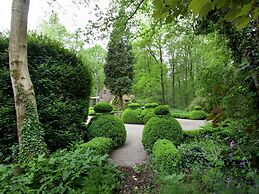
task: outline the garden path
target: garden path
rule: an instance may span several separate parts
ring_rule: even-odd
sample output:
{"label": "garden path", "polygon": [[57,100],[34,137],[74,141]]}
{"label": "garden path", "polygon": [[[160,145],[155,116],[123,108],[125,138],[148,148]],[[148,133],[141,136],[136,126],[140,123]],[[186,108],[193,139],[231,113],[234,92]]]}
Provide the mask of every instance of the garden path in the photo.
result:
{"label": "garden path", "polygon": [[[111,158],[117,165],[131,167],[135,165],[139,165],[144,164],[148,162],[148,156],[144,149],[144,148],[141,141],[142,137],[142,131],[144,127],[144,125],[129,124],[125,124],[125,125],[127,132],[127,139],[124,145],[121,147],[113,151],[110,156]],[[201,126],[205,125],[206,121],[200,120],[199,120],[177,119],[181,125],[184,130],[191,130],[199,128]]]}

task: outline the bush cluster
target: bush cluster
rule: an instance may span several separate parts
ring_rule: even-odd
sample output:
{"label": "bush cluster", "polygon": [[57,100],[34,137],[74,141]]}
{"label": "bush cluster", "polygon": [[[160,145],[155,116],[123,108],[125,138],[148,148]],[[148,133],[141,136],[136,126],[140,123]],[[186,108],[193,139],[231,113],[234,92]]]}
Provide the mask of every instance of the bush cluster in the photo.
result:
{"label": "bush cluster", "polygon": [[167,139],[171,141],[176,145],[180,144],[183,138],[182,128],[176,119],[168,115],[164,115],[166,116],[157,116],[150,119],[144,127],[142,137],[142,142],[145,148],[149,151],[151,151],[154,144],[158,139]]}
{"label": "bush cluster", "polygon": [[96,137],[102,137],[111,138],[114,142],[115,148],[124,144],[126,140],[126,130],[124,125],[120,118],[114,115],[108,114],[101,114],[93,117],[87,127],[87,136],[90,140]]}
{"label": "bush cluster", "polygon": [[0,189],[1,193],[50,193],[54,194],[63,193],[108,193],[106,194],[118,193],[121,188],[122,178],[122,174],[113,164],[109,163],[108,156],[95,155],[90,149],[84,146],[83,146],[71,151],[61,150],[56,152],[47,158],[42,155],[36,159],[30,161],[19,165],[19,173],[16,172],[17,167],[13,164],[9,165],[0,166],[0,181],[1,179]]}
{"label": "bush cluster", "polygon": [[123,122],[125,123],[132,124],[141,124],[142,122],[141,117],[141,113],[142,111],[140,107],[140,104],[136,103],[131,103],[133,104],[129,104],[127,109],[125,109],[122,113],[121,117]]}
{"label": "bush cluster", "polygon": [[97,104],[94,106],[94,111],[97,113],[110,113],[113,109],[112,105],[108,104],[110,103],[105,102],[101,102]]}
{"label": "bush cluster", "polygon": [[[32,34],[28,38],[28,58],[30,75],[34,86],[38,108],[39,118],[45,131],[45,136],[44,138],[49,150],[54,151],[61,148],[65,148],[72,143],[81,139],[85,130],[83,124],[87,118],[89,99],[91,91],[91,75],[86,65],[79,59],[75,53],[63,48],[61,44],[44,36],[40,36]],[[12,88],[10,80],[8,58],[8,39],[4,37],[0,37],[0,119],[0,142],[1,154],[6,156],[11,154],[10,148],[17,142],[16,118],[14,104]]]}
{"label": "bush cluster", "polygon": [[103,155],[108,153],[113,150],[114,144],[114,143],[112,139],[110,138],[100,137],[96,137],[89,141],[90,142],[84,143],[79,145],[78,148],[85,150],[88,148],[91,150],[92,150],[93,154],[98,155]]}
{"label": "bush cluster", "polygon": [[156,141],[153,147],[152,156],[152,161],[155,167],[158,171],[163,173],[170,174],[174,172],[177,165],[178,161],[180,157],[179,152],[172,142],[166,139],[160,139]]}

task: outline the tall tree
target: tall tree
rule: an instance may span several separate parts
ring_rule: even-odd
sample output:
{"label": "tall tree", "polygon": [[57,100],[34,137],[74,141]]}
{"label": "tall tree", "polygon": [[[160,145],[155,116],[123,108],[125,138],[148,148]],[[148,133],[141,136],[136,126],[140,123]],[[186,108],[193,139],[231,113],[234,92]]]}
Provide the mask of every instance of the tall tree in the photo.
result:
{"label": "tall tree", "polygon": [[16,112],[18,140],[20,145],[20,154],[22,159],[28,159],[42,153],[46,152],[46,146],[44,142],[43,135],[43,130],[40,125],[38,115],[36,103],[35,95],[28,68],[27,53],[27,25],[28,15],[30,0],[13,0],[12,7],[12,13],[10,34],[9,41],[9,63],[10,73],[14,96]]}
{"label": "tall tree", "polygon": [[115,27],[111,35],[110,40],[108,44],[108,51],[106,61],[104,68],[105,76],[105,84],[111,91],[119,101],[119,108],[122,109],[123,107],[123,100],[122,98],[124,94],[129,94],[131,91],[133,76],[133,68],[134,58],[132,52],[132,48],[129,42],[129,39],[126,33],[119,33]]}

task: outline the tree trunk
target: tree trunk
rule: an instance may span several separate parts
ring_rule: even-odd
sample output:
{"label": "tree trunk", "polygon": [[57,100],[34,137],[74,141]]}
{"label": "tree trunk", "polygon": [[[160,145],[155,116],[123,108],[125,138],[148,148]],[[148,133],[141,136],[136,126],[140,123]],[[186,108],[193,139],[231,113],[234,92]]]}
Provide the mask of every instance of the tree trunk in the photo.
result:
{"label": "tree trunk", "polygon": [[161,38],[160,36],[159,48],[160,64],[160,79],[161,83],[162,97],[162,104],[165,104],[166,103],[165,94],[164,78],[163,65],[163,58],[162,53],[163,55],[161,45]]}
{"label": "tree trunk", "polygon": [[119,100],[119,110],[123,110],[123,96],[120,92],[118,96]]}
{"label": "tree trunk", "polygon": [[30,77],[28,68],[27,55],[27,23],[29,7],[30,0],[13,0],[12,7],[12,13],[10,34],[9,41],[9,62],[10,74],[14,96],[16,113],[17,125],[18,140],[20,147],[22,147],[21,153],[23,154],[23,158],[30,158],[42,153],[46,152],[46,147],[44,143],[43,136],[43,131],[41,127],[40,127],[37,109],[35,96],[33,86]]}

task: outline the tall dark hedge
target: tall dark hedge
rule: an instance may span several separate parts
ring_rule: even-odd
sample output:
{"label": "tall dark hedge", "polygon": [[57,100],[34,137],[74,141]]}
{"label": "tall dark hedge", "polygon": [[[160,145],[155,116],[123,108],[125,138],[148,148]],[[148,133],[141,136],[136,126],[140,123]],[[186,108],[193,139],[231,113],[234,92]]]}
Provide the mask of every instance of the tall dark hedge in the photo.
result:
{"label": "tall dark hedge", "polygon": [[[40,121],[45,131],[45,140],[51,152],[60,148],[64,148],[73,142],[82,139],[84,132],[83,122],[85,122],[87,118],[88,107],[91,90],[91,78],[90,73],[86,65],[77,57],[75,53],[63,48],[60,43],[43,36],[33,34],[28,37],[28,57],[29,69],[32,81],[34,85]],[[17,143],[16,126],[16,120],[13,95],[9,73],[8,58],[8,40],[4,37],[0,37],[0,125],[0,161],[6,156],[11,153],[10,147]]]}

